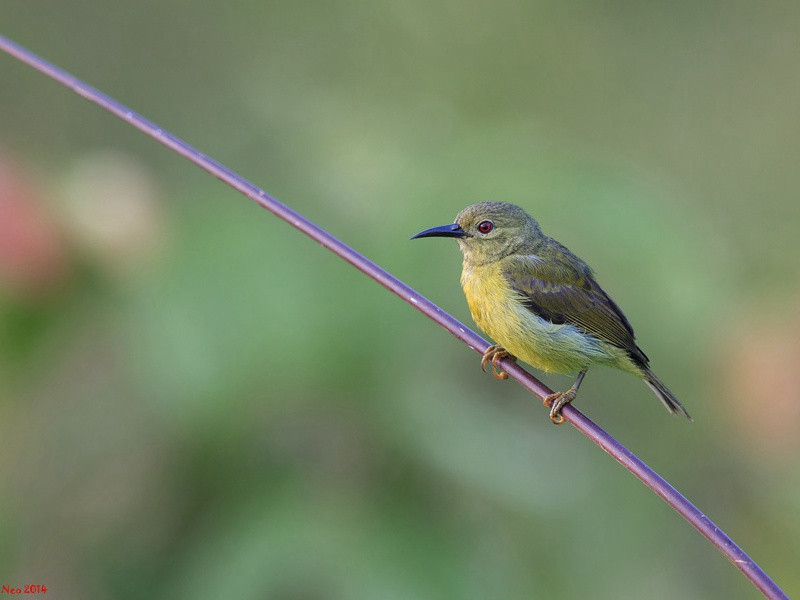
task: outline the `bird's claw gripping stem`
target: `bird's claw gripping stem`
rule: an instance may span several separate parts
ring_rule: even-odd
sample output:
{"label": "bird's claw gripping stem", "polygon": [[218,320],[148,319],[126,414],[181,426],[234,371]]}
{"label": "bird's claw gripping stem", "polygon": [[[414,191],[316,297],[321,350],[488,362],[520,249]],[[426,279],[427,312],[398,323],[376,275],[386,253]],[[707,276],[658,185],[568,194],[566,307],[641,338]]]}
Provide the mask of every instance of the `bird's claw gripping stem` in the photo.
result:
{"label": "bird's claw gripping stem", "polygon": [[553,424],[559,425],[564,423],[565,419],[561,413],[562,408],[573,401],[577,394],[576,390],[571,389],[565,392],[556,392],[545,397],[542,404],[546,407],[550,407],[550,417]]}
{"label": "bird's claw gripping stem", "polygon": [[543,403],[545,407],[550,407],[550,417],[552,422],[557,425],[563,424],[565,419],[561,413],[562,408],[573,401],[577,395],[578,390],[586,373],[586,370],[580,372],[572,387],[563,392],[555,392],[545,397]]}
{"label": "bird's claw gripping stem", "polygon": [[497,364],[500,359],[504,358],[508,358],[515,361],[516,358],[499,345],[491,345],[484,353],[481,360],[481,367],[484,372],[486,372],[486,364],[490,362],[492,366],[493,375],[498,379],[504,380],[508,378],[508,374]]}

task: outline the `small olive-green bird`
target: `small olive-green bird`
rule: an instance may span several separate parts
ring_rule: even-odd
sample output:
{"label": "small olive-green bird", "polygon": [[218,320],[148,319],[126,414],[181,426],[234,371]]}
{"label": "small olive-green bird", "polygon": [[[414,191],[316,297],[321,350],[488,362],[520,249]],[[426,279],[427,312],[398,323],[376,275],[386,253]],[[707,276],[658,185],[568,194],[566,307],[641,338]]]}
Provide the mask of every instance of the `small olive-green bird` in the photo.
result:
{"label": "small olive-green bird", "polygon": [[482,369],[491,361],[496,378],[505,379],[508,374],[498,370],[497,360],[504,357],[517,358],[543,371],[565,374],[577,373],[577,379],[569,390],[552,394],[545,399],[553,422],[560,425],[564,420],[560,410],[573,400],[589,367],[593,365],[608,365],[638,376],[648,385],[671,413],[679,413],[690,418],[686,410],[649,367],[649,359],[636,343],[633,328],[618,306],[596,282],[591,268],[557,241],[543,234],[538,223],[517,205],[500,202],[483,202],[468,206],[457,215],[455,223],[425,230],[412,237],[449,237],[457,240],[463,255],[461,282],[473,319],[481,329],[499,343],[488,348],[481,362]]}

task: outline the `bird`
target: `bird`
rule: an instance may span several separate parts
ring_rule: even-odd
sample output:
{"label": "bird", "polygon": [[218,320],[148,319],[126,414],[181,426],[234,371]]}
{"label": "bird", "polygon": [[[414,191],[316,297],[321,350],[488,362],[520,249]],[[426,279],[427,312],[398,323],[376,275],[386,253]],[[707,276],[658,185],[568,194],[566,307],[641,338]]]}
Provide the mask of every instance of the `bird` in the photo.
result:
{"label": "bird", "polygon": [[564,423],[562,408],[574,400],[588,369],[596,364],[610,366],[641,378],[661,401],[670,413],[683,415],[691,421],[688,412],[650,368],[650,360],[637,344],[632,326],[619,307],[597,282],[593,270],[562,244],[544,234],[538,222],[519,206],[505,202],[480,202],[466,207],[458,213],[454,223],[424,230],[410,238],[440,237],[455,238],[463,255],[461,283],[473,319],[477,325],[497,343],[490,346],[482,356],[481,367],[485,372],[487,363],[491,363],[494,376],[503,380],[509,376],[498,365],[499,359],[521,360],[540,370],[562,374],[577,374],[574,384],[567,391],[551,393],[544,400],[544,405],[550,407],[550,419],[555,424]]}

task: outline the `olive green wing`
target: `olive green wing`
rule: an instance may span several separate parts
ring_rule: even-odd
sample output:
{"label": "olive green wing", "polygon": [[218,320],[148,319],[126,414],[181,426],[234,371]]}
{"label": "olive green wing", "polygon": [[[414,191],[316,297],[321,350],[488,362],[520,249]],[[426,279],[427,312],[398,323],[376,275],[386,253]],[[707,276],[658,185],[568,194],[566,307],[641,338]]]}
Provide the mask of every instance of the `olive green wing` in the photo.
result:
{"label": "olive green wing", "polygon": [[650,361],[636,344],[633,329],[621,310],[595,281],[591,269],[557,242],[552,242],[546,258],[535,255],[525,256],[519,255],[507,258],[504,267],[504,275],[511,288],[519,294],[524,305],[538,316],[555,324],[572,324],[585,332],[625,350],[636,363],[645,368]]}

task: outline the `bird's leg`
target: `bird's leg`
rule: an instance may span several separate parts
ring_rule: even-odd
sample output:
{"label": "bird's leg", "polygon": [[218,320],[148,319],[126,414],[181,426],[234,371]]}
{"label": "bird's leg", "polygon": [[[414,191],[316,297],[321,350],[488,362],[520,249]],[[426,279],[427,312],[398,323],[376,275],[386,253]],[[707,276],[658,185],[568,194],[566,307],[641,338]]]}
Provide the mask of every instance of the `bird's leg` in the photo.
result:
{"label": "bird's leg", "polygon": [[562,408],[573,401],[575,397],[583,379],[586,374],[586,370],[582,370],[578,375],[576,380],[570,389],[564,392],[556,392],[545,397],[543,404],[550,407],[550,417],[552,422],[557,425],[562,424],[565,420],[561,413]]}
{"label": "bird's leg", "polygon": [[487,362],[491,362],[493,369],[493,375],[497,378],[503,380],[508,378],[508,374],[499,367],[498,366],[497,361],[503,358],[510,358],[512,361],[517,359],[499,345],[491,345],[484,353],[481,360],[481,367],[484,372],[486,372],[486,366]]}

